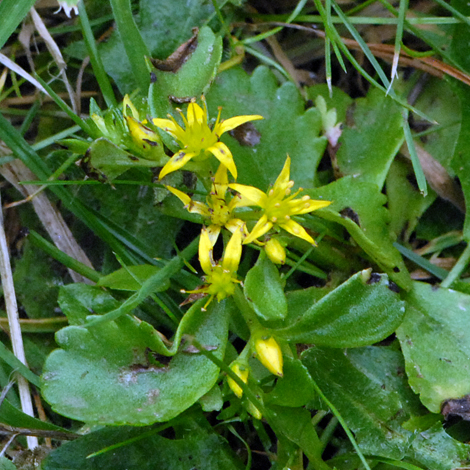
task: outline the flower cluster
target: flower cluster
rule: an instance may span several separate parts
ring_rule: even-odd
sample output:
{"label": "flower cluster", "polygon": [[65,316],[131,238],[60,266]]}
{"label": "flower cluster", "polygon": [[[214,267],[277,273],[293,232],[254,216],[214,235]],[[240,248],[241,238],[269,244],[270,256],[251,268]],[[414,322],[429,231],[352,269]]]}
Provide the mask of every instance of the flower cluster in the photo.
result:
{"label": "flower cluster", "polygon": [[[101,136],[145,159],[150,160],[162,168],[159,174],[159,180],[165,183],[166,189],[180,200],[186,210],[199,215],[203,223],[199,243],[199,261],[203,274],[204,284],[195,290],[185,292],[190,294],[187,302],[203,296],[208,297],[203,309],[214,299],[220,301],[235,294],[237,287],[241,282],[237,275],[244,245],[253,243],[264,249],[272,262],[283,265],[286,261],[286,245],[289,235],[315,245],[313,238],[295,217],[306,214],[329,205],[330,201],[312,200],[308,195],[300,196],[302,189],[292,190],[294,183],[290,178],[291,159],[288,155],[284,165],[274,184],[265,193],[259,188],[236,183],[238,172],[233,154],[229,147],[219,139],[225,133],[247,122],[263,119],[260,115],[236,116],[223,121],[220,107],[215,122],[211,125],[205,100],[202,96],[202,107],[193,99],[187,107],[186,116],[179,108],[180,121],[169,114],[169,119],[142,117],[127,95],[123,103],[123,111],[102,116],[99,110],[91,114],[92,121]],[[248,384],[250,368],[248,364],[248,356],[255,355],[268,371],[278,377],[283,377],[283,356],[277,339],[253,318],[248,324],[251,336],[244,351],[231,366],[231,374],[226,382],[238,398],[242,398],[244,386]],[[193,197],[169,184],[168,175],[184,168],[196,173],[209,194],[204,198]],[[214,247],[221,234],[226,245],[221,260],[214,260]],[[251,400],[245,397],[247,410],[256,418],[261,419],[261,410]],[[169,158],[164,150],[165,145],[175,150]],[[218,167],[214,174],[213,161],[212,156],[218,161]]]}
{"label": "flower cluster", "polygon": [[[290,168],[291,160],[288,156],[281,172],[274,184],[266,193],[255,187],[229,182],[229,172],[235,182],[238,174],[233,156],[227,145],[219,140],[221,135],[247,122],[262,119],[260,115],[237,116],[222,121],[220,107],[215,123],[211,127],[205,98],[202,97],[202,108],[193,99],[188,106],[186,116],[178,109],[184,128],[179,124],[173,116],[169,115],[169,119],[153,118],[152,122],[154,126],[169,134],[180,147],[163,167],[160,173],[160,179],[192,162],[191,169],[202,175],[210,168],[205,164],[212,154],[219,162],[219,167],[214,176],[210,178],[210,191],[204,202],[192,198],[180,190],[167,185],[167,189],[181,201],[189,212],[201,215],[205,225],[201,233],[199,248],[199,258],[205,281],[204,286],[189,293],[209,295],[209,303],[215,296],[219,301],[233,294],[237,281],[236,274],[242,253],[241,245],[252,243],[264,246],[267,254],[274,263],[283,264],[286,259],[286,252],[283,245],[276,236],[281,229],[314,245],[315,241],[299,223],[291,217],[305,214],[329,205],[330,201],[312,200],[309,196],[297,197],[302,189],[292,192],[294,181],[290,180]],[[212,256],[214,246],[223,228],[227,229],[231,235],[222,260],[216,263]],[[251,210],[251,214],[258,218],[250,232],[241,209],[246,207],[257,208]]]}

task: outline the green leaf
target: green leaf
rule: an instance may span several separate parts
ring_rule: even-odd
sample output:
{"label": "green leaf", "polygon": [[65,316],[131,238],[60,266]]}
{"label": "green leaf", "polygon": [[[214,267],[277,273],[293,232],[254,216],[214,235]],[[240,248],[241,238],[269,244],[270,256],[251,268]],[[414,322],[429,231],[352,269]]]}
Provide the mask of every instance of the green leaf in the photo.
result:
{"label": "green leaf", "polygon": [[452,438],[443,428],[441,423],[436,423],[433,427],[417,434],[409,453],[411,457],[417,460],[425,468],[439,470],[446,470],[460,468],[464,468],[469,465],[470,446]]}
{"label": "green leaf", "polygon": [[323,155],[327,142],[325,137],[320,137],[322,123],[319,111],[315,108],[305,109],[305,103],[299,92],[292,82],[284,83],[280,88],[274,74],[266,67],[261,66],[256,68],[251,77],[245,71],[238,67],[225,71],[217,76],[207,95],[208,104],[211,115],[216,115],[218,106],[222,106],[222,118],[226,119],[238,115],[262,115],[264,120],[255,122],[249,128],[253,139],[249,145],[237,132],[232,133],[240,140],[225,134],[221,138],[229,147],[233,153],[239,174],[236,182],[257,187],[264,191],[275,181],[282,169],[288,153],[292,159],[290,176],[297,186],[308,188],[313,187],[317,167]]}
{"label": "green leaf", "polygon": [[4,44],[26,16],[33,5],[34,7],[35,0],[27,0],[19,2],[15,0],[8,0],[0,2],[0,48],[3,48]]}
{"label": "green leaf", "polygon": [[314,398],[315,393],[313,388],[311,376],[301,361],[284,356],[283,377],[278,379],[273,390],[264,396],[265,403],[271,405],[278,405],[288,407],[300,407],[305,405]]}
{"label": "green leaf", "polygon": [[115,299],[106,291],[99,287],[80,283],[76,283],[61,287],[58,301],[63,313],[66,315],[70,325],[85,325],[87,316],[91,314],[104,314],[118,307],[120,303]]}
{"label": "green leaf", "polygon": [[247,300],[251,305],[257,314],[262,320],[275,322],[284,319],[287,314],[287,303],[279,273],[275,265],[265,255],[262,251],[254,267],[249,270],[245,278],[244,285],[244,293]]}
{"label": "green leaf", "polygon": [[270,408],[270,414],[268,420],[278,436],[283,436],[298,445],[309,459],[314,468],[320,470],[332,470],[328,466],[321,458],[321,449],[322,447],[314,426],[313,426],[310,413],[306,410],[302,408],[289,408],[278,406],[274,406]]}
{"label": "green leaf", "polygon": [[[204,425],[199,425],[192,420],[185,419],[184,424],[187,432],[180,438],[174,439],[168,439],[157,434],[158,429],[129,427],[107,428],[90,433],[72,442],[66,443],[51,452],[42,463],[41,470],[103,470],[107,469],[122,470],[134,469],[145,470],[185,470],[197,468],[207,470],[242,470],[244,467],[238,457],[232,452],[227,443],[219,434],[211,430],[208,424]],[[86,457],[105,448],[111,448],[106,452],[90,458]]]}
{"label": "green leaf", "polygon": [[[0,421],[1,423],[19,428],[24,428],[29,430],[58,431],[65,433],[70,433],[66,429],[35,418],[28,415],[13,406],[9,401],[4,399],[0,408]],[[73,437],[73,432],[69,434]]]}
{"label": "green leaf", "polygon": [[215,36],[211,29],[207,27],[202,27],[197,36],[196,48],[176,71],[163,71],[158,69],[154,69],[155,78],[151,84],[149,90],[149,103],[151,112],[153,117],[165,117],[167,113],[173,111],[169,100],[170,95],[174,100],[183,99],[187,100],[193,97],[197,97],[206,92],[210,84],[215,77],[219,66],[222,54],[222,38]]}
{"label": "green leaf", "polygon": [[123,150],[105,138],[101,138],[94,141],[91,145],[86,158],[90,165],[105,176],[108,181],[112,181],[126,171],[134,167],[145,167],[150,168],[159,166],[158,162],[137,157]]}
{"label": "green leaf", "polygon": [[1,456],[0,459],[0,470],[17,470],[17,468],[13,463],[12,461],[7,458],[3,456]]}
{"label": "green leaf", "polygon": [[436,193],[430,190],[425,198],[410,181],[413,171],[405,162],[395,160],[391,166],[386,181],[386,189],[388,200],[387,206],[390,214],[390,232],[406,241],[407,241],[415,229],[419,219],[436,198]]}
{"label": "green leaf", "polygon": [[399,295],[390,288],[390,282],[386,275],[371,274],[370,270],[365,270],[354,275],[347,281],[310,307],[307,304],[303,315],[287,328],[276,330],[276,335],[292,342],[312,343],[332,347],[357,347],[367,345],[382,340],[392,333],[401,322],[404,312],[404,302],[400,300]]}
{"label": "green leaf", "polygon": [[[56,350],[47,358],[42,379],[42,394],[57,413],[89,423],[145,425],[172,419],[190,406],[211,389],[218,377],[219,370],[210,360],[192,348],[183,345],[171,360],[161,355],[161,339],[157,331],[150,325],[128,315],[87,329],[79,326],[70,326],[59,331],[56,335],[56,341],[62,349]],[[206,312],[202,312],[198,303],[188,312],[182,322],[185,334],[193,336],[219,359],[223,358],[227,339],[228,313],[224,303],[213,304]]]}
{"label": "green leaf", "polygon": [[[163,0],[141,0],[140,5],[140,14],[134,18],[145,44],[150,52],[151,57],[166,58],[179,46],[190,38],[194,27],[202,27],[214,12],[213,4],[204,0],[175,0],[170,3]],[[122,95],[133,92],[139,85],[120,36],[118,32],[114,32],[105,42],[101,42],[98,47],[106,72],[114,79]],[[81,43],[72,43],[67,49],[67,53],[75,57],[83,60],[86,54]]]}
{"label": "green leaf", "polygon": [[18,371],[23,377],[34,385],[38,387],[40,386],[40,382],[39,377],[35,374],[27,367],[0,341],[0,358],[6,363],[13,369]]}
{"label": "green leaf", "polygon": [[470,338],[466,333],[470,327],[470,319],[468,313],[470,309],[470,296],[452,290],[415,282],[412,291],[406,296],[406,313],[403,323],[396,331],[401,344],[406,363],[406,369],[410,384],[414,391],[419,394],[422,402],[432,412],[439,413],[444,399],[459,398],[470,393],[470,384],[467,379],[470,368]]}
{"label": "green leaf", "polygon": [[395,282],[402,288],[406,290],[411,289],[411,283],[408,271],[399,252],[393,245],[394,238],[388,229],[389,215],[385,207],[386,198],[375,184],[357,182],[353,177],[344,177],[330,184],[314,190],[308,190],[304,191],[314,199],[324,199],[332,201],[331,205],[315,213],[325,219],[336,222],[346,228],[355,241],[389,276]]}
{"label": "green leaf", "polygon": [[390,165],[402,144],[404,140],[401,109],[399,105],[379,89],[372,87],[366,98],[359,98],[354,103],[353,114],[346,122],[339,142],[340,146],[336,156],[339,168],[342,174],[354,176],[356,182],[367,182],[375,184],[380,188],[382,187]]}
{"label": "green leaf", "polygon": [[[97,285],[117,290],[136,291],[140,289],[144,281],[145,281],[162,269],[153,265],[139,265],[137,266],[130,266],[121,269],[101,278],[97,283]],[[168,278],[158,291],[163,291],[168,289],[170,285]]]}
{"label": "green leaf", "polygon": [[376,455],[400,460],[405,456],[414,435],[400,426],[412,414],[421,413],[419,402],[407,385],[402,371],[403,363],[400,352],[387,347],[369,347],[358,349],[340,350],[324,348],[310,348],[302,354],[302,361],[315,381],[326,396],[334,405],[355,435],[361,450],[366,454]]}
{"label": "green leaf", "polygon": [[18,301],[25,310],[29,318],[46,318],[50,317],[56,306],[59,287],[62,282],[61,276],[57,273],[51,259],[43,252],[39,250],[27,240],[23,250],[23,256],[16,262],[14,274],[14,283]]}

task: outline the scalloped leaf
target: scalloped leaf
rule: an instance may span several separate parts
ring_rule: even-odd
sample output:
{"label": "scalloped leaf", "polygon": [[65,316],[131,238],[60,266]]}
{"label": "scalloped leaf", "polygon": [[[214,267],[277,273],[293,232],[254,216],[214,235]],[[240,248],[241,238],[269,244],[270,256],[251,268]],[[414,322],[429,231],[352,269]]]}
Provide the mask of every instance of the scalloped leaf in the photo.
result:
{"label": "scalloped leaf", "polygon": [[359,182],[367,182],[376,184],[380,189],[383,185],[391,163],[404,141],[404,135],[402,125],[403,118],[401,112],[401,107],[393,100],[379,89],[372,87],[366,98],[356,99],[352,106],[353,113],[346,120],[339,143],[340,146],[336,156],[339,169],[343,175],[351,175]]}
{"label": "scalloped leaf", "polygon": [[[172,419],[193,404],[213,387],[218,378],[219,370],[211,361],[192,347],[182,344],[172,359],[161,355],[161,339],[158,333],[152,326],[126,314],[116,320],[88,328],[72,326],[60,330],[56,335],[56,340],[61,349],[56,350],[47,358],[42,379],[42,392],[44,397],[59,414],[90,423],[146,425]],[[191,335],[219,359],[223,358],[227,341],[228,323],[228,312],[224,303],[213,303],[206,312],[200,311],[200,303],[193,306],[181,322],[186,326],[184,333]]]}
{"label": "scalloped leaf", "polygon": [[409,274],[400,254],[393,244],[394,239],[389,230],[389,214],[384,205],[386,201],[386,196],[382,194],[376,184],[357,182],[353,177],[344,177],[330,184],[314,190],[308,190],[304,192],[314,199],[324,199],[332,201],[331,205],[314,213],[328,220],[336,222],[346,228],[355,241],[389,276],[395,282],[402,288],[408,291],[411,287],[411,282]]}

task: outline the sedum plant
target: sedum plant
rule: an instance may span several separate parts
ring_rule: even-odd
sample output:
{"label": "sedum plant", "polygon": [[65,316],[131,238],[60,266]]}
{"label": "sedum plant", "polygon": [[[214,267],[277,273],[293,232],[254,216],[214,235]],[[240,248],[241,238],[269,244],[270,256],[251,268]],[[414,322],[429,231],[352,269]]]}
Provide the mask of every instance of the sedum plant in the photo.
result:
{"label": "sedum plant", "polygon": [[[141,2],[135,17],[130,2],[111,0],[109,11],[116,28],[107,42],[96,42],[87,14],[96,4],[68,4],[66,12],[78,11],[83,39],[66,47],[70,60],[90,58],[99,93],[89,100],[86,116],[71,109],[38,72],[37,82],[75,125],[49,139],[61,145],[46,153],[30,145],[4,115],[0,116],[0,138],[33,173],[72,226],[72,232],[89,256],[81,259],[51,244],[26,204],[19,210],[32,229],[15,267],[16,294],[31,322],[23,322],[26,353],[32,371],[2,347],[0,424],[11,434],[27,434],[56,440],[39,465],[44,470],[78,468],[240,469],[245,468],[302,469],[448,469],[468,466],[470,448],[468,444],[469,348],[467,310],[470,304],[465,272],[469,252],[458,245],[467,238],[467,219],[459,214],[446,226],[430,210],[439,195],[458,207],[462,195],[449,189],[453,176],[459,176],[464,196],[468,193],[467,163],[462,156],[466,130],[454,129],[456,95],[440,82],[433,82],[433,92],[412,106],[406,102],[407,82],[390,83],[369,49],[336,2],[313,2],[325,29],[326,84],[302,86],[292,73],[251,45],[274,35],[279,29],[264,30],[258,37],[239,25],[228,35],[228,24],[240,25],[243,7],[236,2]],[[426,192],[433,181],[416,150],[408,118],[410,112],[423,118],[442,119],[443,144],[428,142],[427,152],[437,154],[432,166],[447,183]],[[344,67],[342,53],[373,86],[358,99],[333,86],[329,47]],[[5,380],[14,368],[36,387],[46,411],[41,421],[18,410],[18,396],[7,391]],[[363,50],[380,80],[380,84],[346,51],[336,26],[338,18]],[[289,17],[256,16],[277,25],[310,20],[308,3],[301,0]],[[436,266],[437,254],[445,252],[459,257],[450,273]],[[397,38],[403,35],[406,5],[399,2]],[[264,62],[248,72],[243,68],[245,53]],[[27,468],[2,456],[4,468]],[[71,272],[58,279],[59,263]],[[191,33],[174,25],[199,26]],[[422,237],[424,247],[418,247],[413,237]],[[455,151],[450,158],[443,154],[451,146]],[[445,96],[436,105],[431,96]],[[331,8],[339,15],[332,23]]]}

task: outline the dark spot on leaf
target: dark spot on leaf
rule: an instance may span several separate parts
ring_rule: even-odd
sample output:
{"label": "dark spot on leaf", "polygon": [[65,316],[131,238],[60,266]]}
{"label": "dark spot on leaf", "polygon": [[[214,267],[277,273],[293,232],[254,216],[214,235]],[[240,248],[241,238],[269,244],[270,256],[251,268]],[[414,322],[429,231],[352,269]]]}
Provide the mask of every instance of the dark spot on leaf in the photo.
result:
{"label": "dark spot on leaf", "polygon": [[151,72],[150,77],[150,82],[152,83],[156,83],[157,79],[157,77],[155,73],[153,72]]}
{"label": "dark spot on leaf", "polygon": [[393,272],[398,273],[400,272],[400,269],[398,267],[394,267],[393,270]]}
{"label": "dark spot on leaf", "polygon": [[347,207],[340,211],[340,215],[344,218],[347,218],[351,220],[359,226],[360,226],[360,220],[358,215],[354,210],[349,207]]}
{"label": "dark spot on leaf", "polygon": [[371,273],[369,280],[368,279],[367,284],[371,285],[376,283],[380,282],[381,278],[381,275],[377,273]]}
{"label": "dark spot on leaf", "polygon": [[314,100],[308,99],[305,104],[305,108],[306,110],[312,108],[314,104],[313,101]]}
{"label": "dark spot on leaf", "polygon": [[228,133],[238,141],[240,145],[245,146],[249,146],[253,147],[260,143],[260,133],[251,122],[247,122],[230,131]]}
{"label": "dark spot on leaf", "polygon": [[171,72],[176,73],[180,68],[189,58],[196,48],[198,43],[197,38],[198,33],[198,29],[194,27],[193,32],[193,36],[189,40],[178,47],[167,59],[163,60],[158,59],[154,58],[150,58],[152,65],[157,69],[161,71]]}
{"label": "dark spot on leaf", "polygon": [[154,351],[147,347],[145,351],[145,354],[146,362],[148,366],[153,365],[159,367],[163,366],[167,366],[169,365],[172,358],[172,356],[165,356],[158,353]]}
{"label": "dark spot on leaf", "polygon": [[173,102],[177,104],[182,104],[192,102],[190,101],[194,98],[192,97],[187,96],[183,97],[178,97],[174,95],[169,95],[168,98]]}
{"label": "dark spot on leaf", "polygon": [[147,143],[151,146],[154,147],[158,146],[158,143],[157,142],[146,139],[142,139],[143,141]]}
{"label": "dark spot on leaf", "polygon": [[397,284],[392,281],[389,281],[388,288],[390,290],[393,292],[398,293],[400,292],[400,289]]}
{"label": "dark spot on leaf", "polygon": [[133,161],[138,161],[139,159],[139,158],[133,155],[128,155],[128,158]]}
{"label": "dark spot on leaf", "polygon": [[441,413],[446,419],[450,416],[457,416],[461,417],[464,421],[470,421],[470,395],[467,395],[459,399],[451,399],[445,400],[442,404],[441,409]]}

